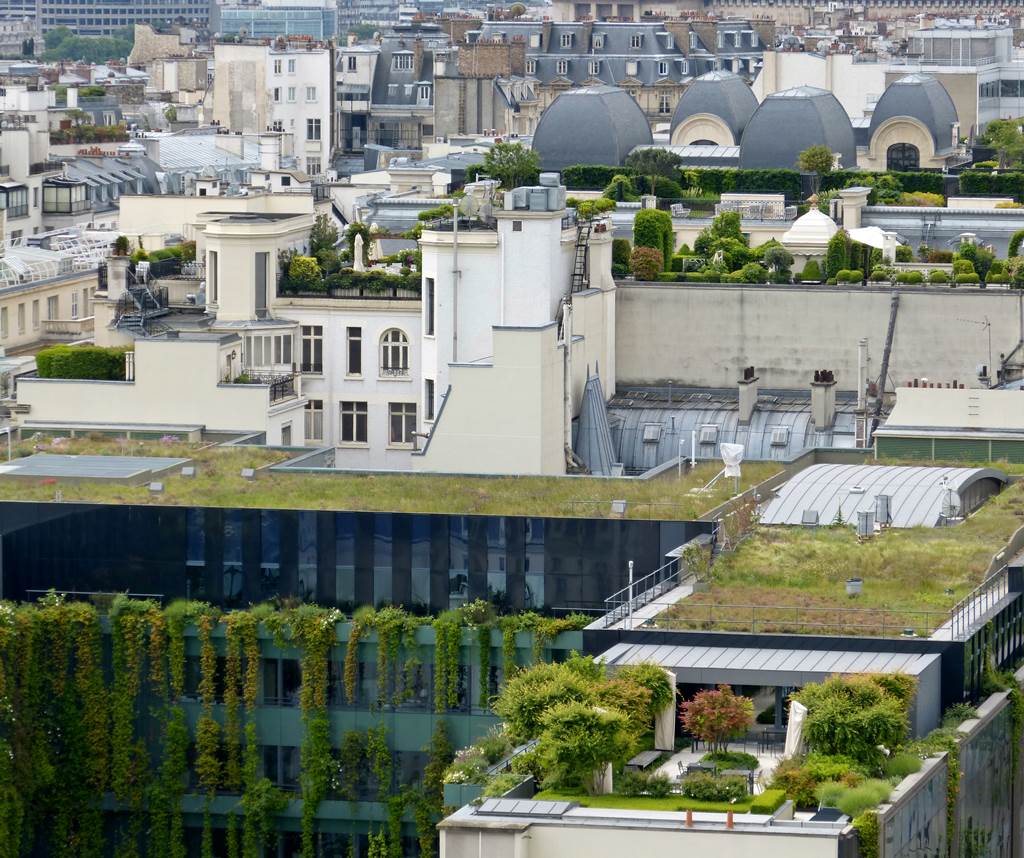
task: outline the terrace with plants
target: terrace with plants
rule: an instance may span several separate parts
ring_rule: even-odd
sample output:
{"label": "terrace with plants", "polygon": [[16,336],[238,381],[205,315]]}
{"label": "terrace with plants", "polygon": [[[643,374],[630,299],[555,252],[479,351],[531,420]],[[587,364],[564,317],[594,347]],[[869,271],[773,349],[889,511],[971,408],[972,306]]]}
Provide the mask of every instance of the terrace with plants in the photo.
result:
{"label": "terrace with plants", "polygon": [[[817,527],[759,525],[752,502],[737,510],[740,520],[730,525],[736,532],[724,551],[698,573],[699,583],[692,594],[665,608],[652,622],[658,628],[667,629],[881,636],[928,636],[950,619],[950,612],[987,578],[995,555],[999,554],[1024,522],[1024,485],[1013,482],[955,527],[884,529],[870,539],[860,539],[848,521]],[[851,579],[862,579],[860,592],[849,594],[845,583]]]}
{"label": "terrace with plants", "polygon": [[[192,478],[173,473],[163,478],[164,492],[154,496],[146,486],[109,485],[98,481],[65,482],[0,480],[0,500],[53,500],[58,490],[64,500],[102,503],[440,513],[585,517],[609,517],[612,499],[626,499],[625,518],[694,520],[728,500],[734,488],[722,481],[706,493],[693,493],[711,480],[720,468],[713,463],[700,464],[677,479],[675,473],[647,480],[544,477],[461,477],[426,474],[381,474],[334,471],[288,473],[270,468],[295,456],[295,451],[256,446],[188,442],[171,435],[149,441],[93,434],[72,438],[35,432],[14,443],[12,453],[18,457],[41,453],[105,455],[173,456],[189,459],[197,470]],[[761,463],[745,466],[741,489],[749,488],[779,471],[778,464]],[[241,476],[246,467],[256,470],[254,481]]]}

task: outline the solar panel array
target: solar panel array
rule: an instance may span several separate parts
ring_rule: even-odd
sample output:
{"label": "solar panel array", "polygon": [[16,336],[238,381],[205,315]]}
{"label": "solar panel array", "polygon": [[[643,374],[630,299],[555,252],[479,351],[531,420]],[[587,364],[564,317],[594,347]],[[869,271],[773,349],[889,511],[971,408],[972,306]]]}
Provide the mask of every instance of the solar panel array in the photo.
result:
{"label": "solar panel array", "polygon": [[542,801],[530,799],[492,798],[484,801],[474,812],[478,815],[511,816],[520,816],[554,818],[558,818],[562,816],[569,810],[577,806],[576,802],[556,801]]}

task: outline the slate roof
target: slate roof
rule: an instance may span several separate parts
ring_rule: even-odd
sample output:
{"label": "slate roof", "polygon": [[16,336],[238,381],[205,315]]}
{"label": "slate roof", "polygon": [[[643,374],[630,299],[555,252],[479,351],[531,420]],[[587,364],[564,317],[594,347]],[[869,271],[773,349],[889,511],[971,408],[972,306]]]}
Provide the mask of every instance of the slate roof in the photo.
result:
{"label": "slate roof", "polygon": [[[413,55],[412,41],[407,41],[403,47],[401,43],[386,43],[381,46],[378,60],[375,66],[371,92],[371,104],[379,106],[404,106],[413,107],[420,106],[417,96],[417,83],[433,84],[433,50],[424,47],[420,67],[407,70],[393,70],[393,55],[400,53]],[[433,89],[431,85],[431,104],[433,100]]]}
{"label": "slate roof", "polygon": [[937,154],[950,152],[953,148],[952,128],[958,121],[957,111],[950,95],[941,82],[927,75],[911,74],[897,80],[890,84],[879,99],[872,113],[869,129],[871,137],[883,122],[898,116],[908,116],[919,120],[931,133]]}
{"label": "slate roof", "polygon": [[746,125],[741,142],[740,167],[744,169],[795,169],[800,152],[813,145],[827,145],[831,151],[841,155],[840,166],[844,169],[855,169],[857,164],[855,139],[850,119],[843,107],[830,91],[811,86],[800,86],[768,95]]}
{"label": "slate roof", "polygon": [[725,71],[714,71],[700,76],[691,82],[677,104],[672,118],[671,127],[673,132],[683,121],[696,114],[710,114],[720,117],[733,134],[734,141],[739,141],[746,125],[758,107],[758,102],[751,89],[739,75]]}
{"label": "slate roof", "polygon": [[607,86],[595,86],[566,91],[560,94],[543,113],[534,134],[533,147],[539,154],[542,168],[546,170],[560,170],[574,164],[593,164],[622,165],[633,147],[654,142],[650,126],[641,108],[626,90]]}

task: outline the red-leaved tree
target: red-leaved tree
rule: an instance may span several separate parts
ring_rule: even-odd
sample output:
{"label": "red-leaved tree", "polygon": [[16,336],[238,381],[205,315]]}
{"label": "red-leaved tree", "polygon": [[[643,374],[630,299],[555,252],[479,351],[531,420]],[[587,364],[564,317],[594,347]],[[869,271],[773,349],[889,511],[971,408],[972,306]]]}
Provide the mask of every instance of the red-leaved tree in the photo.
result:
{"label": "red-leaved tree", "polygon": [[754,721],[753,701],[749,698],[735,695],[729,685],[720,685],[717,689],[698,692],[692,700],[683,703],[680,718],[683,727],[694,736],[708,744],[712,752],[725,751],[728,740],[744,733]]}

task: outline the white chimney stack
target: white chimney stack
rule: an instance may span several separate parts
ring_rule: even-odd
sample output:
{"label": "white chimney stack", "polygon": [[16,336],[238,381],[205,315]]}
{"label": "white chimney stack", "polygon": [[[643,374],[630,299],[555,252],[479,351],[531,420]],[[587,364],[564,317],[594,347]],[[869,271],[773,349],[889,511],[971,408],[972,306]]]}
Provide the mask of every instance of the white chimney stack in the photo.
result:
{"label": "white chimney stack", "polygon": [[279,133],[261,133],[258,140],[260,169],[264,171],[275,171],[280,169],[281,141]]}
{"label": "white chimney stack", "polygon": [[824,431],[830,429],[834,421],[835,415],[835,388],[836,384],[833,372],[829,370],[819,370],[814,372],[814,379],[811,385],[811,412],[816,431]]}
{"label": "white chimney stack", "polygon": [[739,398],[739,421],[741,425],[749,424],[756,406],[759,393],[757,377],[753,366],[744,367],[742,377],[738,380]]}

